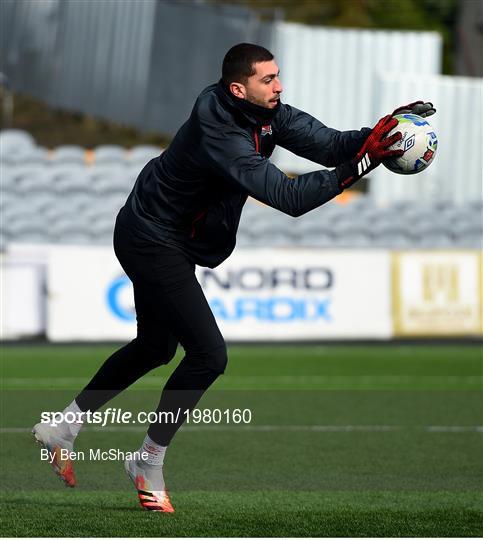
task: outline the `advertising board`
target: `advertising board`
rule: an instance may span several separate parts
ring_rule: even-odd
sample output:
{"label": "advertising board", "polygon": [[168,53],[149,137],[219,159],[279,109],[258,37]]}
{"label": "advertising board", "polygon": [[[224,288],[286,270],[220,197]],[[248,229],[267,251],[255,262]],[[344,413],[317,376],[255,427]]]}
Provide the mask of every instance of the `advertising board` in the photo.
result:
{"label": "advertising board", "polygon": [[393,252],[393,283],[394,327],[396,336],[456,336],[481,334],[481,305],[482,301],[481,280],[481,254],[474,251],[454,251],[400,252]]}
{"label": "advertising board", "polygon": [[[366,251],[356,252],[272,249],[240,250],[216,269],[197,268],[197,276],[225,338],[232,341],[313,340],[371,338],[386,339],[391,337],[392,329],[390,297],[390,254],[384,251]],[[48,279],[49,297],[47,337],[53,341],[78,340],[128,340],[135,336],[136,330],[132,284],[125,275],[110,248],[90,248],[58,246],[52,249],[49,259]]]}

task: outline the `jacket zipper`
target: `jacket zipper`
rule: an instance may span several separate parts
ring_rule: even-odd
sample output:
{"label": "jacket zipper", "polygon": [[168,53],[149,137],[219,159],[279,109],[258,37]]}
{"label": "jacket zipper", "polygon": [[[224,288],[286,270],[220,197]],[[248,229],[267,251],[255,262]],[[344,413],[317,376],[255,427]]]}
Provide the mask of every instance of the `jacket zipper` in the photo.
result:
{"label": "jacket zipper", "polygon": [[194,238],[196,233],[196,228],[195,226],[196,222],[203,218],[207,212],[207,209],[205,209],[199,213],[194,219],[191,224],[191,233],[190,238]]}
{"label": "jacket zipper", "polygon": [[253,130],[253,131],[255,143],[256,152],[259,153],[260,153],[259,136],[257,131],[255,127]]}

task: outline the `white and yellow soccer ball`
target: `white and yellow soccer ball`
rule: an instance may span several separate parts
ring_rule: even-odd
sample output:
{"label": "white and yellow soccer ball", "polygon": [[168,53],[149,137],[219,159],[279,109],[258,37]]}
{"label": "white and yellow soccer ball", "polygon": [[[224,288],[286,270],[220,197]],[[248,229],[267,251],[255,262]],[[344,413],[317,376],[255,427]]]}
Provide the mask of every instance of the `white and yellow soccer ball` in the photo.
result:
{"label": "white and yellow soccer ball", "polygon": [[401,114],[393,116],[398,120],[398,125],[386,136],[389,137],[394,133],[398,131],[402,132],[402,138],[393,145],[388,148],[391,150],[404,150],[404,153],[401,157],[388,159],[383,162],[384,166],[393,172],[406,175],[419,173],[428,167],[434,159],[437,150],[438,142],[437,136],[434,130],[425,118],[412,114]]}

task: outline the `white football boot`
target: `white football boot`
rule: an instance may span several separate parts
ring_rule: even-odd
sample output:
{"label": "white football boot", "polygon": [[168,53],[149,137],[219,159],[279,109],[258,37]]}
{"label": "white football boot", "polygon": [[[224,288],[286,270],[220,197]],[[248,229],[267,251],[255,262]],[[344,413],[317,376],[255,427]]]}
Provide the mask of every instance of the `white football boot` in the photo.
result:
{"label": "white football boot", "polygon": [[162,466],[157,466],[149,465],[142,461],[138,460],[125,460],[124,464],[126,473],[133,483],[137,491],[140,504],[144,510],[168,513],[173,513],[174,509],[172,505],[168,494],[166,490],[162,470]]}
{"label": "white football boot", "polygon": [[76,484],[76,479],[73,467],[72,460],[65,454],[72,452],[73,448],[74,437],[70,434],[65,433],[61,426],[53,427],[45,423],[38,423],[33,427],[32,432],[36,442],[44,448],[48,450],[49,454],[49,462],[54,471],[68,487],[74,487]]}

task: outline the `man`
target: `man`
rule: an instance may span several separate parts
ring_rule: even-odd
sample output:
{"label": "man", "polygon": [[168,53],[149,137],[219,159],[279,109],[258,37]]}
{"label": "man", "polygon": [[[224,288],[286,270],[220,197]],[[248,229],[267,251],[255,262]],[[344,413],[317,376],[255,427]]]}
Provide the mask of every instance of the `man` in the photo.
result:
{"label": "man", "polygon": [[[164,512],[173,511],[165,486],[162,469],[165,452],[172,438],[184,420],[184,415],[175,412],[193,409],[205,391],[225,369],[227,362],[225,343],[195,275],[195,265],[215,267],[227,258],[235,247],[235,237],[242,209],[249,196],[292,216],[300,216],[332,199],[387,158],[402,155],[402,151],[388,148],[402,137],[400,133],[384,138],[398,123],[390,114],[379,121],[373,129],[341,132],[327,127],[311,116],[279,101],[282,91],[277,64],[269,51],[257,45],[239,44],[229,50],[223,61],[221,80],[205,89],[198,98],[189,119],[179,130],[168,149],[160,156],[150,161],[141,172],[129,197],[117,218],[114,236],[114,250],[123,268],[133,282],[137,320],[137,338],[109,357],[86,387],[64,411],[78,414],[79,422],[65,423],[55,428],[41,422],[32,429],[36,439],[56,456],[52,467],[68,486],[76,483],[71,461],[60,459],[60,448],[72,449],[86,411],[95,411],[150,370],[172,360],[179,342],[186,354],[165,385],[156,411],[174,412],[175,422],[151,424],[141,449],[148,459],[126,460],[125,467],[137,490],[141,505],[146,509]],[[269,162],[269,158],[276,144],[333,170],[320,170],[291,179]],[[436,112],[431,104],[420,101],[398,109],[393,113],[412,112],[425,116]]]}

